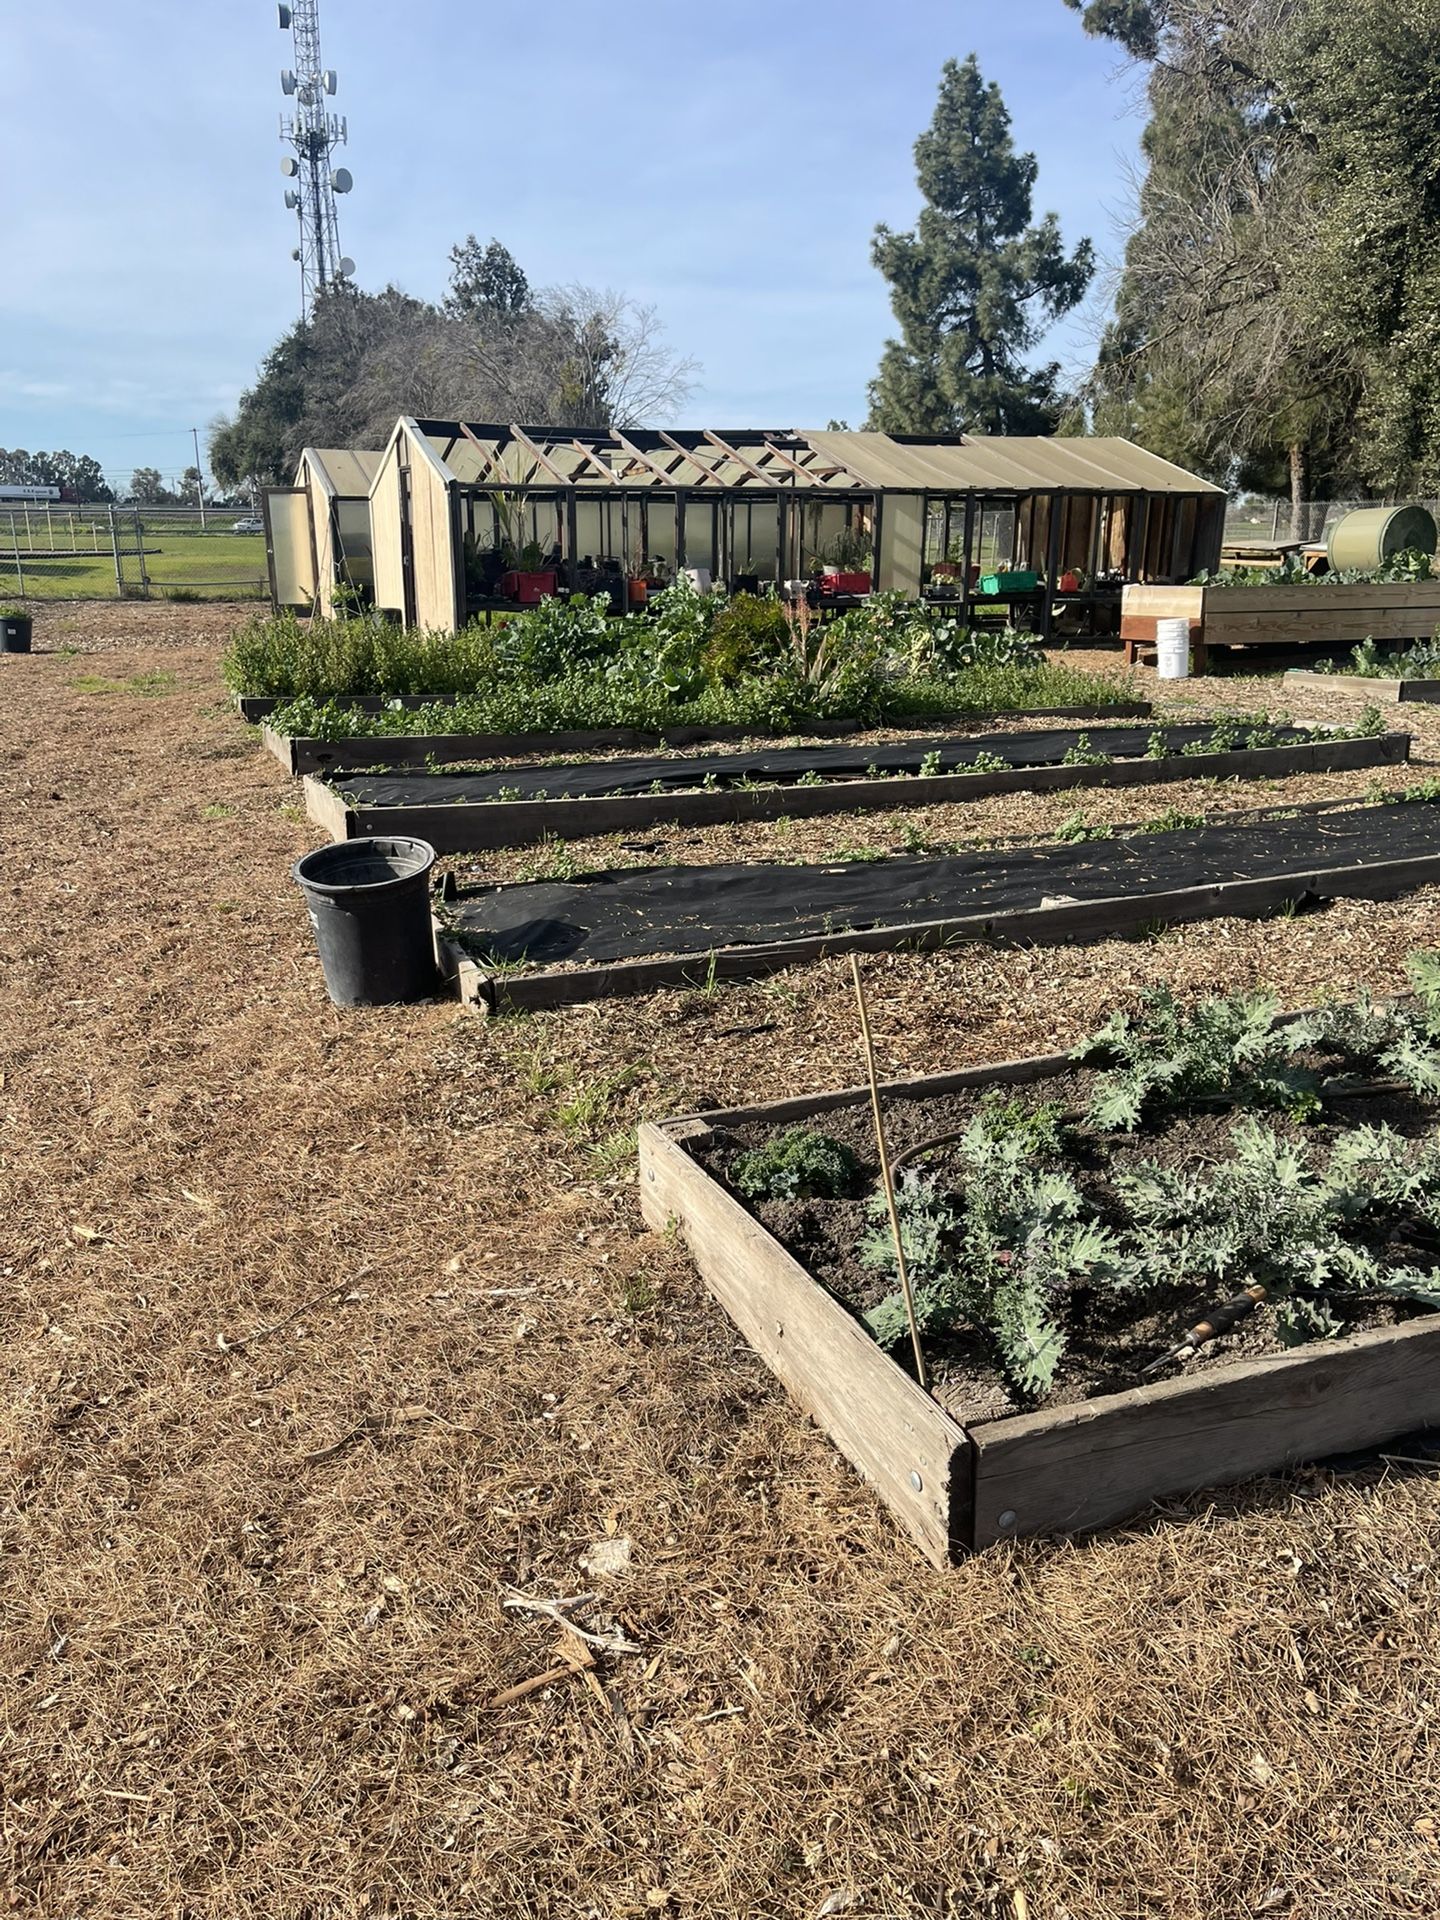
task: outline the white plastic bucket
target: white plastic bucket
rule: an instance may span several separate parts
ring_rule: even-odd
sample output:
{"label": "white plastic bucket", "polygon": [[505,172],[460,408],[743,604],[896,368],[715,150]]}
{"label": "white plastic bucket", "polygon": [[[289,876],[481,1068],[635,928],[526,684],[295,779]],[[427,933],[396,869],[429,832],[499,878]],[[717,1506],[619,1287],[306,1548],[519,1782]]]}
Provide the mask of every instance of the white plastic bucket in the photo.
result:
{"label": "white plastic bucket", "polygon": [[1157,677],[1161,679],[1182,679],[1189,676],[1190,622],[1185,618],[1163,618],[1156,621],[1157,655]]}

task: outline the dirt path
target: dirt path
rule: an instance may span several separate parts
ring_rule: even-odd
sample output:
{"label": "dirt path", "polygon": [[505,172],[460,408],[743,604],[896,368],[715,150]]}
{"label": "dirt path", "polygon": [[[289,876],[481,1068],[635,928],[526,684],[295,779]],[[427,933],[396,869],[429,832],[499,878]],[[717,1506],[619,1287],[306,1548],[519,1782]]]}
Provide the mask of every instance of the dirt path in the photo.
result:
{"label": "dirt path", "polygon": [[[1371,1467],[1180,1501],[1094,1543],[1020,1546],[936,1576],[711,1307],[679,1250],[640,1231],[630,1188],[629,1130],[642,1114],[854,1080],[857,1064],[846,977],[837,963],[750,985],[490,1025],[449,1005],[342,1016],[327,1004],[288,866],[313,841],[289,784],[223,706],[212,626],[201,645],[138,650],[128,627],[107,658],[0,661],[0,1437],[1,1881],[14,1912],[47,1919],[330,1920],[330,1916],[935,1916],[1094,1920],[1435,1913],[1440,1901],[1432,1706],[1440,1491],[1425,1469]],[[1440,942],[1440,893],[1077,950],[877,958],[869,971],[884,1067],[909,1074],[1068,1042],[1141,981],[1272,982],[1288,994],[1396,984],[1406,949]],[[554,1623],[501,1608],[505,1591],[602,1597],[578,1616],[641,1648],[499,1710],[486,1701],[557,1660]],[[602,1540],[631,1542],[628,1572],[590,1574],[581,1560]]]}

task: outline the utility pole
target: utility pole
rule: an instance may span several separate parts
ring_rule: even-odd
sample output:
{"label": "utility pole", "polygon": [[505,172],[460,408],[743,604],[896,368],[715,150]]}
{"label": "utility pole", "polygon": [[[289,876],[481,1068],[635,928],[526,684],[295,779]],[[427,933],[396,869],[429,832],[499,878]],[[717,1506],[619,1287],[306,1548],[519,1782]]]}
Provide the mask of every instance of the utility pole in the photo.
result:
{"label": "utility pole", "polygon": [[200,523],[203,532],[206,526],[206,511],[203,484],[203,470],[201,462],[197,428],[192,427],[192,438],[194,442],[197,494],[200,513]]}

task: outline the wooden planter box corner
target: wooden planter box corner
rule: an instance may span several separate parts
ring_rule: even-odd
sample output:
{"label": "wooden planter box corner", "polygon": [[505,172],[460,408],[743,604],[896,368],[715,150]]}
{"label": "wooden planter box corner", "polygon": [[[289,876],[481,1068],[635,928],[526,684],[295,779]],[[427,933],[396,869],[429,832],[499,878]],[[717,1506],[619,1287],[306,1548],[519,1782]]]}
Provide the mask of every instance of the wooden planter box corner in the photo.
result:
{"label": "wooden planter box corner", "polygon": [[[1440,1313],[1394,1327],[1224,1365],[1058,1408],[964,1426],[875,1343],[865,1328],[692,1155],[716,1128],[756,1123],[785,1124],[869,1102],[866,1088],[642,1125],[639,1135],[640,1200],[645,1221],[656,1232],[677,1228],[708,1287],[762,1359],[877,1493],[925,1555],[938,1567],[1004,1539],[1095,1530],[1128,1517],[1158,1499],[1234,1482],[1330,1454],[1365,1448],[1440,1421]],[[1072,1069],[1067,1055],[1027,1059],[889,1085],[886,1099],[935,1098],[965,1087],[1032,1082]]]}

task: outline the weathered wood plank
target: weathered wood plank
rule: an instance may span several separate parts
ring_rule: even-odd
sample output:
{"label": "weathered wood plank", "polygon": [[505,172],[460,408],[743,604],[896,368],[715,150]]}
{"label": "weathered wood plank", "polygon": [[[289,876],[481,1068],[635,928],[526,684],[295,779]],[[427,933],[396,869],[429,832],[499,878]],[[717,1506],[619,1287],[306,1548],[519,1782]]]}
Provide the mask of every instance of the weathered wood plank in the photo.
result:
{"label": "weathered wood plank", "polygon": [[[1069,1073],[1075,1067],[1068,1053],[1045,1056],[1032,1056],[880,1084],[882,1100],[940,1098],[974,1085],[1019,1084]],[[707,1110],[684,1118],[696,1120],[711,1129],[739,1125],[783,1123],[870,1101],[870,1091],[865,1084],[762,1103],[740,1108]]]}
{"label": "weathered wood plank", "polygon": [[1292,687],[1360,694],[1377,703],[1394,702],[1440,703],[1440,679],[1370,677],[1363,675],[1327,674],[1293,668],[1285,671],[1283,682]]}
{"label": "weathered wood plank", "polygon": [[975,1451],[974,1546],[1027,1535],[1092,1530],[1127,1516],[1153,1499],[1229,1483],[1329,1453],[1363,1448],[1440,1420],[1440,1315],[1428,1315],[1409,1324],[1231,1365],[1063,1408],[975,1426],[970,1432]]}
{"label": "weathered wood plank", "polygon": [[748,1342],[852,1464],[856,1466],[931,1561],[944,1567],[969,1533],[970,1461],[967,1434],[925,1391],[879,1349],[859,1322],[824,1290],[732,1196],[693,1162],[681,1142],[704,1135],[704,1126],[692,1121],[665,1125],[646,1123],[639,1130],[641,1206],[647,1225],[662,1232],[674,1219],[703,1279]]}
{"label": "weathered wood plank", "polygon": [[[354,825],[355,817],[341,793],[323,781],[308,775],[302,783],[307,817],[329,834],[335,842],[359,837]],[[378,830],[388,834],[407,834],[412,831],[408,826],[396,824]]]}
{"label": "weathered wood plank", "polygon": [[[349,807],[343,816],[351,838],[398,832],[427,840],[441,853],[493,850],[557,837],[569,840],[635,832],[657,825],[696,825],[918,807],[1021,791],[1048,792],[1090,787],[1130,787],[1206,778],[1259,778],[1389,764],[1409,757],[1409,736],[1397,732],[1366,739],[1326,739],[1209,754],[1115,761],[1097,765],[1056,765],[873,780],[853,779],[812,786],[791,785],[597,798],[500,801],[415,806]],[[311,818],[325,825],[312,807]]]}
{"label": "weathered wood plank", "polygon": [[1335,610],[1260,613],[1208,612],[1204,623],[1204,636],[1209,645],[1326,644],[1349,646],[1367,637],[1380,641],[1428,637],[1440,619],[1440,606],[1412,611],[1377,609],[1354,615]]}
{"label": "weathered wood plank", "polygon": [[[1146,926],[1225,917],[1254,918],[1296,902],[1342,898],[1387,899],[1440,880],[1440,854],[1126,896],[1021,911],[855,930],[712,951],[707,954],[614,962],[604,966],[487,973],[477,966],[468,974],[468,996],[495,1011],[539,1010],[677,986],[700,986],[712,980],[757,978],[787,967],[850,951],[920,951],[981,941],[1033,941],[1041,945],[1104,939]],[[446,935],[456,973],[460,958],[470,958],[463,945]]]}
{"label": "weathered wood plank", "polygon": [[1187,618],[1197,623],[1203,615],[1204,588],[1191,585],[1143,585],[1129,584],[1122,588],[1122,617],[1139,617],[1152,621],[1158,618]]}

